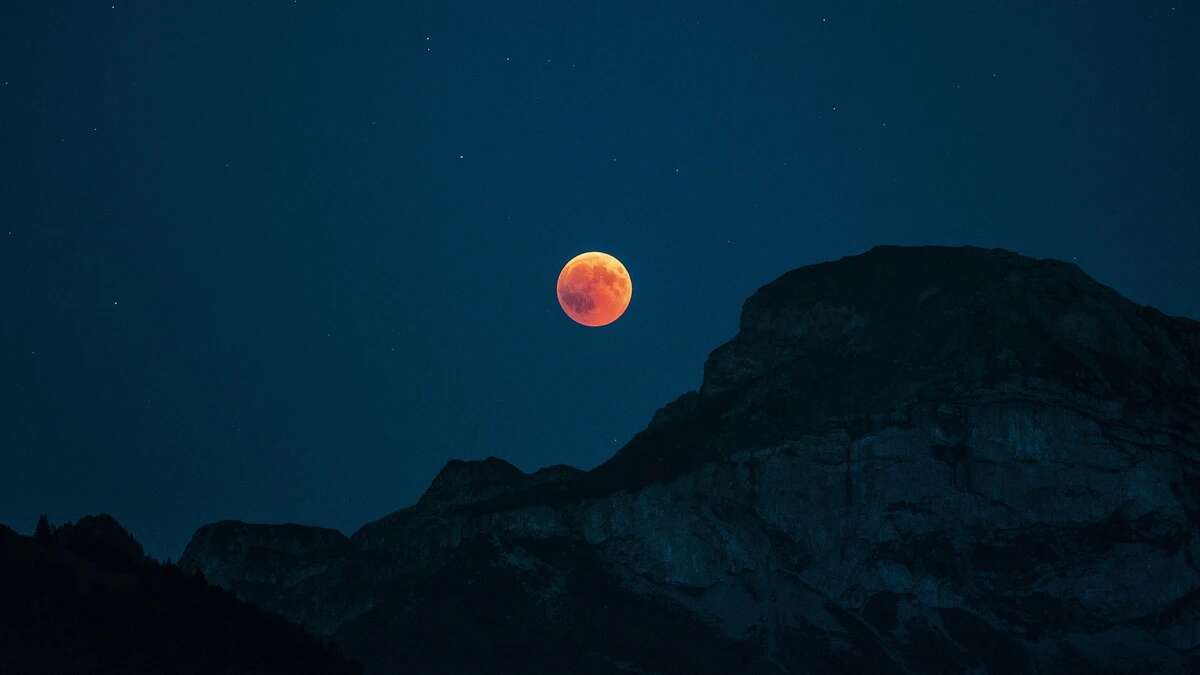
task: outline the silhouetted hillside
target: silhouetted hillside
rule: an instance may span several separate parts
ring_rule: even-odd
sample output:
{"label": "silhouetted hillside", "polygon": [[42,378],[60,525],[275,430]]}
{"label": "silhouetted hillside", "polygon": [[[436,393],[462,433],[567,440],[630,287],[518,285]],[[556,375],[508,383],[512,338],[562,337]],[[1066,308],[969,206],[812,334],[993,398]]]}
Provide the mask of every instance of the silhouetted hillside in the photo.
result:
{"label": "silhouetted hillside", "polygon": [[111,517],[101,514],[53,529],[43,518],[32,538],[0,525],[0,673],[15,675],[56,674],[179,674],[358,673],[359,669],[290,621],[247,605],[198,576],[144,557],[141,546]]}
{"label": "silhouetted hillside", "polygon": [[448,463],[419,502],[365,525],[351,537],[318,528],[221,522],[198,529],[180,562],[251,602],[273,609],[335,639],[371,673],[554,675],[847,674],[1200,673],[1200,324],[1133,304],[1067,263],[978,248],[879,247],[862,255],[788,272],[746,300],[738,334],[709,356],[700,388],[667,406],[610,461],[588,473],[557,468],[526,475],[500,459]]}

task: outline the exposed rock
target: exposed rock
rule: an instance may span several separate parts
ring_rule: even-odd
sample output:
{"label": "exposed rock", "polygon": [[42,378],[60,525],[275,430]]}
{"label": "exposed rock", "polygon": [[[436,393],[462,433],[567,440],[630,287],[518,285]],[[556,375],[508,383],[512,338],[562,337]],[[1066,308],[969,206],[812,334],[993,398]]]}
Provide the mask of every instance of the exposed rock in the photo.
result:
{"label": "exposed rock", "polygon": [[[231,521],[223,521],[202,527],[194,535],[179,565],[188,569],[201,569],[209,581],[310,627],[317,627],[325,632],[339,623],[344,615],[365,609],[369,604],[351,586],[358,570],[349,540],[337,530],[297,525],[254,525]],[[192,564],[192,551],[205,550],[206,565]]]}
{"label": "exposed rock", "polygon": [[484,501],[518,490],[527,483],[527,476],[511,464],[494,456],[480,461],[451,460],[438,474],[418,503],[423,506],[452,508]]}
{"label": "exposed rock", "polygon": [[881,247],[859,256],[795,270],[759,290],[744,306],[738,334],[709,357],[700,389],[673,402],[610,461],[588,473],[563,470],[526,475],[501,460],[450,463],[418,503],[365,526],[348,540],[312,547],[310,533],[222,523],[200,530],[183,560],[249,600],[284,613],[338,640],[372,672],[615,673],[828,673],[1199,672],[1200,648],[1200,324],[1131,303],[1069,264],[983,249]]}

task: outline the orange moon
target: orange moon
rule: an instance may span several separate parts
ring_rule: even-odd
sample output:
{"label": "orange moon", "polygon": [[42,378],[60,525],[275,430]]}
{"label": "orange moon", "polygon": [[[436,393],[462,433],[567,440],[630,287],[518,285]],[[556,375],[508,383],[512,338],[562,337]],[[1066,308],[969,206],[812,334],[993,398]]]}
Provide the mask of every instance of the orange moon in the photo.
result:
{"label": "orange moon", "polygon": [[557,283],[557,296],[561,307],[568,317],[580,324],[591,327],[603,326],[612,323],[624,313],[630,302],[632,294],[632,283],[628,271],[617,258],[603,252],[587,252],[576,256],[567,262],[560,273]]}

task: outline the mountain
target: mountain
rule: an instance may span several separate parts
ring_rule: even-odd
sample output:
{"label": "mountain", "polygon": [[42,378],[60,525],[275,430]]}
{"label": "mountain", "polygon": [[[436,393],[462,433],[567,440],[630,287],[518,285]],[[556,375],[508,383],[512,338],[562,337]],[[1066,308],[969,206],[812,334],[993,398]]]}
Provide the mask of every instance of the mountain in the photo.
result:
{"label": "mountain", "polygon": [[146,558],[140,545],[110,516],[98,514],[53,529],[43,520],[32,538],[0,525],[0,673],[17,675],[116,674],[264,675],[274,673],[353,674],[362,670],[293,623],[246,604],[194,574]]}
{"label": "mountain", "polygon": [[788,272],[745,301],[737,335],[709,356],[700,388],[667,405],[613,459],[589,472],[554,466],[528,475],[500,459],[448,463],[419,502],[364,526],[350,537],[318,528],[221,522],[199,528],[180,563],[255,604],[283,614],[336,641],[372,673],[722,674],[731,673],[1195,673],[1200,665],[1200,323],[1131,303],[1070,264],[975,248],[879,247],[864,254]]}

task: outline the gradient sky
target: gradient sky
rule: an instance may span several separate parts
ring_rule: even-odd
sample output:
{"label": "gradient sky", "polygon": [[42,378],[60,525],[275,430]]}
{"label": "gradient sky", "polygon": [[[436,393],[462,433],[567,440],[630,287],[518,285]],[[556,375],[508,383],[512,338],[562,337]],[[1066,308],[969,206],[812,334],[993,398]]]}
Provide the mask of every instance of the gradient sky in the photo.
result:
{"label": "gradient sky", "polygon": [[[1075,261],[1101,282],[1169,313],[1200,317],[1200,14],[1190,2],[971,2],[967,3],[627,2],[114,2],[5,2],[0,10],[0,520],[28,532],[42,511],[55,522],[103,510],[122,520],[156,557],[178,556],[194,528],[212,520],[293,521],[353,530],[363,522],[412,503],[447,459],[498,455],[527,470],[558,462],[590,468],[611,455],[664,403],[698,384],[706,353],[733,334],[743,298],[789,268],[864,251],[876,244],[974,244]],[[576,326],[557,307],[553,285],[564,261],[587,249],[611,252],[628,266],[636,293],[624,318],[602,330]]]}

